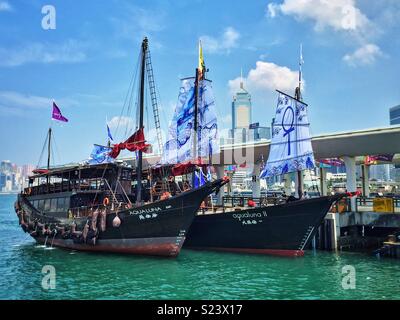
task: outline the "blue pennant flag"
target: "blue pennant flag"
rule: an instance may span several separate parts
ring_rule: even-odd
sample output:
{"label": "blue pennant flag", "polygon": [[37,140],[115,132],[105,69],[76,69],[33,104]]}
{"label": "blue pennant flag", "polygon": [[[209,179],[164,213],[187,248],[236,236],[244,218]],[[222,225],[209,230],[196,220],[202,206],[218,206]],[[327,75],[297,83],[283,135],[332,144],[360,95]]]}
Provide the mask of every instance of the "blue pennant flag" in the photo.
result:
{"label": "blue pennant flag", "polygon": [[92,152],[89,159],[89,164],[93,164],[110,163],[114,161],[114,159],[108,154],[110,153],[112,149],[111,148],[95,144]]}
{"label": "blue pennant flag", "polygon": [[108,137],[111,138],[109,139],[113,141],[113,137],[112,137],[110,129],[107,123],[107,127]]}
{"label": "blue pennant flag", "polygon": [[201,168],[198,169],[200,170],[195,170],[194,173],[194,188],[197,188],[205,184],[206,182],[205,177]]}
{"label": "blue pennant flag", "polygon": [[194,177],[193,186],[195,189],[199,187],[200,185],[199,173],[196,171],[194,171]]}
{"label": "blue pennant flag", "polygon": [[207,172],[207,178],[208,182],[211,182],[212,178],[211,169],[209,165]]}

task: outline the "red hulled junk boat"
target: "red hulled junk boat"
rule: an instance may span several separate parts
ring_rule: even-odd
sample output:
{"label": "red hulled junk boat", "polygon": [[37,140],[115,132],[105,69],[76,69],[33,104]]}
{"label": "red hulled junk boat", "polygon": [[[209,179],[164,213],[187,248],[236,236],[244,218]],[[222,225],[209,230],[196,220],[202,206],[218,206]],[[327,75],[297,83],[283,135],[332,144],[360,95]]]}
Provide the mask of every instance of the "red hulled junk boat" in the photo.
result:
{"label": "red hulled junk boat", "polygon": [[[185,191],[177,191],[172,195],[155,200],[149,196],[149,176],[143,176],[146,172],[142,167],[142,155],[149,147],[145,140],[143,126],[143,112],[146,72],[146,64],[149,60],[148,42],[146,37],[142,44],[140,56],[140,78],[138,98],[139,114],[137,131],[124,142],[107,147],[96,145],[90,161],[82,164],[54,167],[50,167],[51,128],[47,138],[49,149],[47,168],[36,170],[29,180],[29,187],[19,194],[15,206],[21,228],[33,237],[39,244],[76,250],[168,256],[173,257],[178,255],[194,217],[203,199],[227,182],[221,179],[213,182],[209,182],[198,188]],[[137,152],[136,168],[121,162],[113,161],[123,149]],[[66,122],[66,118],[62,116],[60,110],[53,107],[53,119]]]}

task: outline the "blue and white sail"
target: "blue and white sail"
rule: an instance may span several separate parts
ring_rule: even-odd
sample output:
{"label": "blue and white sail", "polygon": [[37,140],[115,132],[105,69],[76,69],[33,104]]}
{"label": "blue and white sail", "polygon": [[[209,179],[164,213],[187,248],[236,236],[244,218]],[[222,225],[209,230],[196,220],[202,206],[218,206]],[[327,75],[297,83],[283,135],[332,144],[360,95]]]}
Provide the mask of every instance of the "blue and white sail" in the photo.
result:
{"label": "blue and white sail", "polygon": [[95,144],[93,149],[90,155],[88,162],[90,165],[97,164],[106,163],[110,163],[114,161],[114,160],[110,155],[112,148]]}
{"label": "blue and white sail", "polygon": [[168,138],[164,147],[161,164],[175,164],[185,162],[200,157],[208,157],[213,154],[219,152],[217,119],[215,109],[215,102],[210,80],[199,80],[198,103],[197,147],[195,151],[193,147],[194,142],[195,94],[195,78],[185,78],[182,82],[174,115],[169,127]]}
{"label": "blue and white sail", "polygon": [[272,176],[281,175],[292,172],[301,171],[307,169],[314,169],[315,163],[310,134],[308,115],[308,105],[283,93],[279,92],[278,103],[276,109],[276,113],[268,160],[260,175],[260,178],[267,178]]}

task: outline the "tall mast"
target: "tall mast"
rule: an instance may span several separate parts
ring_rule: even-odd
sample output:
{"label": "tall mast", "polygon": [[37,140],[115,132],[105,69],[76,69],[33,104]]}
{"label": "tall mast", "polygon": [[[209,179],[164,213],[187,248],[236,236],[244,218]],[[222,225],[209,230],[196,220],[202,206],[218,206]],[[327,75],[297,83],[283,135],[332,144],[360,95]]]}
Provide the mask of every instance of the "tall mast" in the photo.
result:
{"label": "tall mast", "polygon": [[199,89],[198,91],[199,83],[199,70],[200,69],[196,68],[195,73],[195,78],[194,97],[194,131],[193,150],[193,156],[196,162],[197,158],[197,143],[198,135],[197,137],[198,131],[198,99]]}
{"label": "tall mast", "polygon": [[[146,36],[142,41],[141,60],[140,82],[139,103],[139,130],[143,128],[143,124],[144,102],[144,96],[145,74],[145,67],[146,53],[148,46],[148,40]],[[137,176],[137,187],[136,198],[137,204],[140,204],[142,200],[142,159],[143,155],[141,150],[139,150],[138,153]]]}
{"label": "tall mast", "polygon": [[206,68],[204,66],[203,52],[202,51],[201,41],[199,39],[199,44],[198,69],[197,67],[195,72],[194,103],[194,131],[193,154],[195,160],[196,158],[197,161],[198,153],[197,147],[198,133],[198,111],[199,89],[199,84],[201,79],[202,81],[205,77]]}
{"label": "tall mast", "polygon": [[[299,66],[299,79],[298,77],[299,84],[295,91],[295,98],[300,101],[302,101],[301,89],[302,81],[302,64],[304,63],[303,59],[302,48],[302,44],[300,44]],[[303,178],[301,170],[297,171],[298,190],[298,194],[299,198],[301,198],[303,194]],[[297,128],[296,130],[296,142],[297,140]],[[297,142],[296,144],[296,150],[297,148]]]}
{"label": "tall mast", "polygon": [[47,170],[48,170],[46,182],[47,182],[47,192],[49,192],[50,184],[49,186],[50,181],[50,177],[49,172],[50,168],[51,152],[51,141],[52,129],[53,128],[49,127],[48,136],[48,153],[47,166]]}
{"label": "tall mast", "polygon": [[298,79],[299,83],[297,88],[296,89],[295,94],[295,98],[301,101],[302,101],[301,89],[302,83],[302,64],[304,63],[302,51],[302,44],[300,44],[300,48],[299,65],[299,77]]}
{"label": "tall mast", "polygon": [[50,126],[48,133],[48,152],[47,167],[48,171],[50,168],[51,151],[51,141],[52,129]]}

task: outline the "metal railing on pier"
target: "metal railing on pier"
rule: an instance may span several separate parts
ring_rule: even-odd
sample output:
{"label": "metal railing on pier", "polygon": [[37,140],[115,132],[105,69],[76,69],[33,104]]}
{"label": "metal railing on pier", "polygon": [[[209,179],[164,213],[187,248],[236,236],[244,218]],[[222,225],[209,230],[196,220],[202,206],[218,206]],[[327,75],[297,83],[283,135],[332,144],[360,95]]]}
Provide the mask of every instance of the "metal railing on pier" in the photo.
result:
{"label": "metal railing on pier", "polygon": [[400,198],[390,197],[365,197],[361,196],[356,198],[356,211],[359,212],[367,211],[386,212],[390,212],[394,213],[399,212],[400,214]]}

